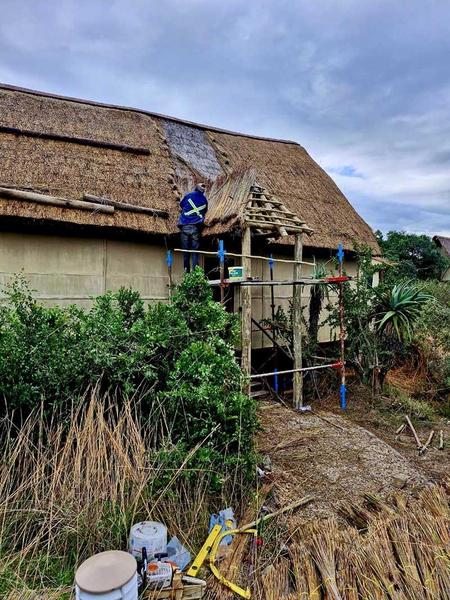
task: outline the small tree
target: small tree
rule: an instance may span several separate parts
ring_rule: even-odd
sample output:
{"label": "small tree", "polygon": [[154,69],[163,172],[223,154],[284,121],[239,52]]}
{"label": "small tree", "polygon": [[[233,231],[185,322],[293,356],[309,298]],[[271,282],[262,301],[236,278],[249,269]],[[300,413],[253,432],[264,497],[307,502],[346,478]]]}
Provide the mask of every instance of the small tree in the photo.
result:
{"label": "small tree", "polygon": [[381,232],[377,230],[376,235],[384,256],[396,262],[396,266],[389,270],[388,280],[403,279],[418,279],[422,280],[433,279],[439,279],[442,272],[448,267],[450,263],[440,252],[438,248],[431,238],[425,235],[410,234],[405,232],[389,231],[385,239]]}

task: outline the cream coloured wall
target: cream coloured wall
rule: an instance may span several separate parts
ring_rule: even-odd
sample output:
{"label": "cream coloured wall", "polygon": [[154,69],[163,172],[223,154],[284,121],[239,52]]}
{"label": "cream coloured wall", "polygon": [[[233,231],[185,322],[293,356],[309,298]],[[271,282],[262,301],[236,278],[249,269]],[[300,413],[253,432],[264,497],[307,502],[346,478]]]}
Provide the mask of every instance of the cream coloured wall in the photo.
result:
{"label": "cream coloured wall", "polygon": [[[63,305],[76,304],[86,308],[92,305],[92,298],[109,290],[117,290],[122,286],[131,287],[139,291],[146,302],[164,301],[168,299],[168,278],[165,247],[152,244],[90,238],[56,236],[24,233],[0,232],[0,300],[2,296],[2,288],[18,273],[23,272],[39,300],[48,305]],[[255,286],[252,290],[253,317],[258,320],[271,317],[271,299],[269,287]],[[287,313],[292,295],[292,286],[277,286],[275,290],[275,306],[281,305]],[[270,276],[268,261],[253,260],[251,276],[269,280]],[[275,279],[292,279],[292,264],[276,263],[274,271]],[[253,331],[253,348],[270,347],[270,341],[254,326]],[[173,282],[180,281],[182,274],[182,255],[174,253]],[[328,341],[338,334],[323,326],[319,333],[319,341]],[[308,318],[310,286],[304,286],[302,292],[302,303],[306,307],[304,315]],[[346,261],[346,271],[352,275],[356,274],[356,263]],[[240,305],[239,286],[234,287],[236,311]],[[313,254],[305,252],[304,260],[313,262]],[[311,276],[312,267],[304,267],[304,276]],[[337,298],[336,294],[330,294],[330,301],[335,302]],[[326,312],[322,310],[321,321],[325,318]],[[332,264],[328,261],[328,267],[332,270]]]}
{"label": "cream coloured wall", "polygon": [[[35,296],[45,304],[69,305],[73,303],[85,307],[92,305],[92,298],[109,290],[116,290],[122,286],[130,286],[139,291],[145,301],[165,300],[168,296],[168,279],[165,248],[148,244],[113,240],[0,232],[0,289],[16,274],[23,272],[35,292]],[[174,260],[174,271],[181,273],[181,257],[177,255]]]}

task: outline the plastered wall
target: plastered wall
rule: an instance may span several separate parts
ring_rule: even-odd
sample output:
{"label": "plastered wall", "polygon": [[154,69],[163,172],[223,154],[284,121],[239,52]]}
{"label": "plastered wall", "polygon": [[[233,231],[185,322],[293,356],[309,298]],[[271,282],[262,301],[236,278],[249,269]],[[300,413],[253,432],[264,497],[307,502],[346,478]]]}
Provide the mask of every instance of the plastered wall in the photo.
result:
{"label": "plastered wall", "polygon": [[[166,250],[162,246],[124,241],[17,233],[0,232],[0,299],[4,285],[16,274],[23,272],[39,300],[47,305],[61,305],[76,304],[86,308],[92,305],[92,298],[109,290],[116,290],[122,286],[131,287],[139,291],[146,302],[165,301],[168,297],[168,276],[166,262]],[[270,287],[256,286],[252,288],[253,317],[258,321],[271,317],[271,302]],[[281,305],[287,313],[292,296],[292,286],[275,287],[275,306]],[[254,260],[252,266],[252,276],[268,280],[270,276],[267,261]],[[292,264],[276,263],[274,271],[274,279],[293,279]],[[253,331],[253,348],[269,347],[272,343],[254,326]],[[173,269],[175,283],[180,280],[182,273],[182,256],[175,253]],[[320,329],[319,339],[324,342],[334,338],[334,332],[325,326]],[[304,313],[307,320],[310,288],[304,285],[302,293],[302,304],[306,307]],[[346,262],[346,270],[350,275],[356,274],[355,262]],[[239,286],[234,287],[236,311],[240,305]],[[311,275],[312,267],[305,266],[302,271],[305,276]],[[305,253],[304,260],[313,262],[312,254]],[[330,292],[330,302],[336,301],[336,295]],[[321,317],[321,322],[327,314],[323,311]]]}
{"label": "plastered wall", "polygon": [[[131,287],[138,290],[145,301],[165,300],[168,296],[168,276],[166,262],[166,254],[164,248],[154,245],[113,240],[12,233],[1,233],[0,234],[0,285],[1,289],[17,273],[23,272],[35,294],[43,303],[65,305],[73,303],[85,307],[92,305],[92,298],[109,290],[116,290],[122,286]],[[175,256],[174,270],[181,272],[181,257]]]}

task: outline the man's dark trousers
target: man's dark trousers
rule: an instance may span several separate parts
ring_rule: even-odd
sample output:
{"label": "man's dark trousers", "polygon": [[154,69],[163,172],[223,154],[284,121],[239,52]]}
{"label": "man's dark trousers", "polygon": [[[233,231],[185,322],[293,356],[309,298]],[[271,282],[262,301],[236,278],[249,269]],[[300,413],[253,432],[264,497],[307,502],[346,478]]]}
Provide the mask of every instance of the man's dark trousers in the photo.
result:
{"label": "man's dark trousers", "polygon": [[[183,250],[198,250],[200,243],[200,224],[187,224],[180,226],[181,232],[181,246]],[[191,253],[183,253],[184,266],[184,270],[190,273],[190,261]],[[198,265],[199,257],[198,253],[192,253],[192,270]]]}

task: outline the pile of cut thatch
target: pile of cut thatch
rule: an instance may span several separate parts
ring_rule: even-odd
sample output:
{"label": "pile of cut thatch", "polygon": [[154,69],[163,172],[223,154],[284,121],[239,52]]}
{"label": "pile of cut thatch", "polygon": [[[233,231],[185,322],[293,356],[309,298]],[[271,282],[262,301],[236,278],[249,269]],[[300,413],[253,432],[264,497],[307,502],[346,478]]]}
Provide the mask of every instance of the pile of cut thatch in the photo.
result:
{"label": "pile of cut thatch", "polygon": [[[448,497],[444,488],[437,486],[422,491],[418,499],[407,501],[403,495],[396,495],[389,504],[368,495],[360,504],[347,506],[342,509],[340,519],[315,520],[294,533],[269,565],[258,562],[254,580],[254,598],[273,600],[441,600],[450,598],[450,545]],[[220,592],[214,584],[207,596],[208,600],[232,598],[223,587]]]}

